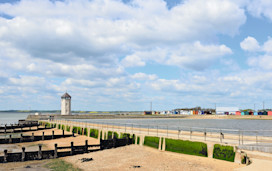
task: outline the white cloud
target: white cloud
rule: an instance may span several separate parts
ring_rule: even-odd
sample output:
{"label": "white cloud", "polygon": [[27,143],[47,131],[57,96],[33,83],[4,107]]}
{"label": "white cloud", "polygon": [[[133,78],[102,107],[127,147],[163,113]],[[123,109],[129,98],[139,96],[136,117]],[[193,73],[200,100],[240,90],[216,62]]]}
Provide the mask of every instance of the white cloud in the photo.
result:
{"label": "white cloud", "polygon": [[240,44],[240,46],[243,50],[252,52],[260,50],[260,47],[259,42],[253,37],[249,36],[243,40]]}
{"label": "white cloud", "polygon": [[270,19],[272,22],[272,10],[271,12],[272,5],[272,1],[268,0],[247,0],[246,4],[245,2],[248,11],[254,16],[259,17],[263,16]]}
{"label": "white cloud", "polygon": [[143,61],[142,60],[139,56],[135,55],[129,55],[125,57],[121,62],[121,64],[125,67],[132,67],[141,66],[145,66],[145,62]]}
{"label": "white cloud", "polygon": [[154,80],[158,78],[158,76],[154,74],[147,74],[140,72],[141,73],[136,73],[133,75],[131,75],[132,80],[133,79],[140,80]]}

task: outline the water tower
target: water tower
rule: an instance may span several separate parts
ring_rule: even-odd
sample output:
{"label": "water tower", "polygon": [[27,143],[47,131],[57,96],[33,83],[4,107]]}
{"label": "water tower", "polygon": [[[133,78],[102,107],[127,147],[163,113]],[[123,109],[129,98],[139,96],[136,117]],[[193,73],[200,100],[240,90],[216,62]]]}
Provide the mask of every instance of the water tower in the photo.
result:
{"label": "water tower", "polygon": [[61,96],[61,115],[71,115],[71,97],[67,92]]}

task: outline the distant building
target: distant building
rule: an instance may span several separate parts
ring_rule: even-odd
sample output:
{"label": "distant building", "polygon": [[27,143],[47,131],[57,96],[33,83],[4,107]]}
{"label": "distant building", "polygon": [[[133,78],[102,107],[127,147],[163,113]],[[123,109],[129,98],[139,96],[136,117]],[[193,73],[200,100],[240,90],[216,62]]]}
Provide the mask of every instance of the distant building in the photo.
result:
{"label": "distant building", "polygon": [[61,96],[61,115],[71,115],[71,97],[67,92]]}
{"label": "distant building", "polygon": [[216,107],[216,114],[219,115],[235,115],[238,110],[239,112],[239,108],[237,107]]}

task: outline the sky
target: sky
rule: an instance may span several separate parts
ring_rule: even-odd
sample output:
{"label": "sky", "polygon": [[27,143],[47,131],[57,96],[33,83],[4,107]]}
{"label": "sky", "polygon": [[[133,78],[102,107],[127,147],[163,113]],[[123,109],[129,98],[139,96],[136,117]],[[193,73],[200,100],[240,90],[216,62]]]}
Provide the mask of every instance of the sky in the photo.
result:
{"label": "sky", "polygon": [[151,101],[153,110],[168,110],[179,108],[200,106],[204,108],[225,107],[238,107],[242,109],[253,109],[272,108],[272,0],[122,0],[0,0],[0,110],[60,110],[60,96],[67,91],[72,97],[72,110],[109,111],[118,110],[141,111],[150,109]]}

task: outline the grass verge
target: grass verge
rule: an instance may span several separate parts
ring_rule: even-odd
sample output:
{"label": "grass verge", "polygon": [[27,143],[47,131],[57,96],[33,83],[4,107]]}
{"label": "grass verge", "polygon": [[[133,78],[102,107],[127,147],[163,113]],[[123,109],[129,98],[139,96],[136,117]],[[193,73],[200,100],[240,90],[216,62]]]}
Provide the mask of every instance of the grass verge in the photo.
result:
{"label": "grass verge", "polygon": [[52,159],[52,160],[48,162],[50,163],[45,164],[44,167],[49,169],[53,171],[83,171],[80,169],[76,168],[71,164],[60,159]]}

